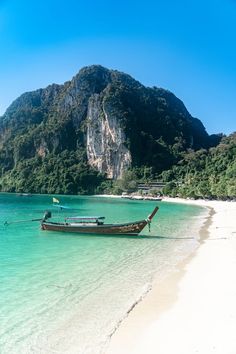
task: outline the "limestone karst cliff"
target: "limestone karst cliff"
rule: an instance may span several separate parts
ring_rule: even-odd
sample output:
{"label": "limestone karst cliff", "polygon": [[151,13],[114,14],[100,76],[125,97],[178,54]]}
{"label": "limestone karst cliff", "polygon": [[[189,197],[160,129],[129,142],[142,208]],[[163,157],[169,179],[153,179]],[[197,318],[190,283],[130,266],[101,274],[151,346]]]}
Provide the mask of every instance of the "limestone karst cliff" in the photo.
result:
{"label": "limestone karst cliff", "polygon": [[114,70],[110,70],[98,65],[82,68],[72,80],[60,85],[53,84],[44,89],[26,93],[15,100],[0,119],[0,155],[1,177],[0,182],[2,190],[16,190],[25,189],[25,185],[32,179],[29,189],[33,191],[54,192],[53,182],[50,187],[42,176],[46,170],[52,180],[56,180],[60,174],[64,176],[61,183],[70,187],[66,188],[58,187],[57,192],[80,192],[81,174],[93,176],[93,182],[99,176],[106,176],[110,178],[120,178],[125,170],[130,167],[151,166],[156,173],[168,168],[177,160],[180,153],[189,148],[196,149],[210,146],[211,140],[202,124],[198,119],[191,117],[184,105],[175,95],[168,91],[160,88],[147,88],[128,75]]}
{"label": "limestone karst cliff", "polygon": [[90,99],[88,104],[87,119],[87,131],[86,146],[88,162],[90,165],[102,172],[106,172],[108,178],[119,178],[124,170],[131,166],[131,156],[130,152],[125,145],[126,141],[126,136],[124,130],[121,125],[121,120],[117,112],[113,112],[106,103],[101,100],[98,94],[94,94]]}

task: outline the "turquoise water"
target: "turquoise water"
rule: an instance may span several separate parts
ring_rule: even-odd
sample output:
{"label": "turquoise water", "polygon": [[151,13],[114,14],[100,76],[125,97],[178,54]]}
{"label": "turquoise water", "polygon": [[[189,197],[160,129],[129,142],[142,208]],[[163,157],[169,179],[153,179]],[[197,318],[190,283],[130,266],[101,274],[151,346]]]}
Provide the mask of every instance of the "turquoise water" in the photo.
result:
{"label": "turquoise water", "polygon": [[28,219],[40,218],[46,209],[52,210],[55,218],[60,217],[60,213],[52,208],[52,196],[20,197],[16,195],[0,194],[0,354],[31,353],[63,353],[92,354],[101,353],[114,329],[130,309],[150,288],[153,280],[156,276],[161,277],[176,266],[177,262],[198,246],[198,230],[202,220],[199,216],[206,212],[202,208],[161,202],[162,203],[123,200],[114,198],[66,196],[58,197],[62,203],[77,210],[67,211],[62,215],[97,215],[106,216],[106,222],[124,222],[146,218],[157,203],[161,207],[153,221],[150,234],[147,228],[143,230],[141,237],[128,237],[88,236],[41,231],[38,222],[21,223],[4,226],[4,222]]}

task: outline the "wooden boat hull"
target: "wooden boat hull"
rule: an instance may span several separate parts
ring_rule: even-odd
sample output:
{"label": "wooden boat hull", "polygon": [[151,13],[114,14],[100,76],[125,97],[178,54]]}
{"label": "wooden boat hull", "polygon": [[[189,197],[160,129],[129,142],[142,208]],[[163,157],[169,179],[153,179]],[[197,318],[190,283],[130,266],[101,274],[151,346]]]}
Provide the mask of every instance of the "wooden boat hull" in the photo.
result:
{"label": "wooden boat hull", "polygon": [[85,225],[60,223],[46,222],[42,222],[41,227],[43,230],[52,231],[64,232],[73,233],[85,234],[116,235],[138,235],[149,222],[146,220],[142,220],[140,221],[133,222],[129,223],[121,224],[112,225],[114,224],[96,225],[97,224],[91,225]]}
{"label": "wooden boat hull", "polygon": [[[126,223],[118,224],[104,224],[99,221],[105,218],[101,217],[74,217],[68,218],[63,222],[51,222],[47,221],[51,216],[51,211],[46,211],[41,223],[42,230],[64,232],[71,233],[86,234],[109,235],[137,235],[143,230],[146,225],[150,224],[151,220],[155,215],[159,208],[156,206],[152,212],[147,218],[143,220]],[[83,220],[89,220],[88,222],[67,222],[68,219]],[[90,222],[90,218],[97,221],[95,222]]]}

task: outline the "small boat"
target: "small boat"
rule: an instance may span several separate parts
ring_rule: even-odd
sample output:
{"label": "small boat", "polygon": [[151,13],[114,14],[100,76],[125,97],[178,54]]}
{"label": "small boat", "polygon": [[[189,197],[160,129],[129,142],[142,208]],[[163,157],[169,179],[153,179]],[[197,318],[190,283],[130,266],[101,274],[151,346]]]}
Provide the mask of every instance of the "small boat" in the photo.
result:
{"label": "small boat", "polygon": [[44,216],[41,223],[41,229],[49,231],[57,231],[73,233],[86,234],[113,235],[137,235],[144,229],[146,225],[150,225],[151,221],[155,215],[159,208],[155,207],[153,211],[147,218],[143,220],[126,223],[116,224],[105,224],[104,221],[105,217],[97,216],[83,216],[67,217],[64,222],[52,222],[47,220],[51,217],[51,212],[47,211]]}
{"label": "small boat", "polygon": [[162,198],[158,196],[159,197],[147,196],[133,195],[123,194],[121,197],[121,198],[126,199],[138,201],[140,200],[151,201],[162,201]]}
{"label": "small boat", "polygon": [[156,197],[148,196],[143,198],[145,199],[143,200],[152,201],[162,201],[162,198],[160,197]]}

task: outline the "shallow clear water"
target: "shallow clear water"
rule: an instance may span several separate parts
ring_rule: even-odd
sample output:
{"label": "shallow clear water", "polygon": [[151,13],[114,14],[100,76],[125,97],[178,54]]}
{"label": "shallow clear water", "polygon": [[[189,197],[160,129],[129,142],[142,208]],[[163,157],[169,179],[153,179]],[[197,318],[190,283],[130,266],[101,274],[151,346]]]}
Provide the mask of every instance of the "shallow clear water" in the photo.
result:
{"label": "shallow clear water", "polygon": [[[78,235],[41,231],[38,222],[21,223],[4,226],[4,222],[28,219],[40,218],[46,209],[52,210],[55,217],[59,217],[61,212],[52,209],[52,196],[20,197],[16,195],[0,194],[0,354],[31,353],[63,353],[92,354],[101,353],[111,333],[133,305],[137,301],[149,290],[154,277],[163,276],[198,245],[198,232],[201,220],[199,216],[206,211],[201,208],[162,202],[160,203],[96,197],[63,196],[59,198],[62,204],[77,209],[72,215],[97,215],[106,216],[106,222],[125,222],[145,218],[153,209],[156,204],[160,204],[160,209],[153,221],[150,234],[147,228],[143,230],[142,237],[122,237]],[[71,215],[69,210],[62,214]]]}

